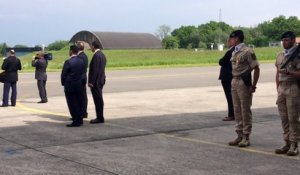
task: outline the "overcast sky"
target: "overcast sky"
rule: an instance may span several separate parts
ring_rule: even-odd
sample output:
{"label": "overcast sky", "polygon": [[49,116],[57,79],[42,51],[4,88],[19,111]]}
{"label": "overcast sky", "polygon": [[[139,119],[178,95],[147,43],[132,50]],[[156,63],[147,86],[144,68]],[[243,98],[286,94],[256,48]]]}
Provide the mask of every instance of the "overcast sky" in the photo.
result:
{"label": "overcast sky", "polygon": [[0,0],[0,21],[1,25],[0,36],[0,43],[6,42],[8,45],[13,46],[17,44],[23,44],[29,46],[43,44],[47,45],[57,40],[68,40],[76,33],[82,30],[99,31],[155,33],[158,26],[165,24],[170,26],[172,30],[181,26],[192,25],[197,26],[212,21],[219,21],[219,9],[221,9],[222,21],[233,26],[243,26],[247,27],[254,26],[265,21],[268,21],[280,15],[288,16],[296,16],[300,19],[299,4],[299,0],[250,0],[246,1],[236,0]]}

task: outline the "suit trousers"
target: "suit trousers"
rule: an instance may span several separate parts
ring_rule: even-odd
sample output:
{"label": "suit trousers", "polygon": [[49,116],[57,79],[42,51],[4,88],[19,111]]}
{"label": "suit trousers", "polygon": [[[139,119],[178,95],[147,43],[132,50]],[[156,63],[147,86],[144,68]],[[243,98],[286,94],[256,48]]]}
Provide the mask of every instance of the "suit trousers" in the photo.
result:
{"label": "suit trousers", "polygon": [[83,116],[86,117],[87,117],[88,113],[87,110],[88,102],[87,91],[86,84],[87,80],[85,79],[84,79],[80,82],[82,83],[83,91]]}
{"label": "suit trousers", "polygon": [[46,80],[37,80],[37,84],[39,92],[39,95],[42,101],[49,101],[47,100],[46,85]]}
{"label": "suit trousers", "polygon": [[83,123],[83,119],[82,102],[82,92],[75,92],[65,91],[65,94],[67,103],[69,110],[70,113],[74,124],[81,124]]}
{"label": "suit trousers", "polygon": [[279,83],[278,92],[277,104],[279,113],[281,118],[281,122],[283,131],[283,136],[285,141],[300,142],[300,124],[299,120],[300,110],[300,88],[298,82],[294,81],[296,82],[281,82]]}
{"label": "suit trousers", "polygon": [[2,105],[4,106],[8,106],[9,93],[10,89],[11,88],[12,88],[11,99],[11,105],[14,106],[16,105],[17,89],[16,84],[18,83],[14,82],[4,82],[3,95],[3,101]]}
{"label": "suit trousers", "polygon": [[252,129],[252,114],[251,110],[252,100],[252,93],[250,93],[249,88],[249,87],[245,85],[243,80],[240,78],[233,78],[232,81],[232,97],[233,101],[235,118],[236,124],[236,132],[242,134],[247,135],[245,134],[250,134]]}
{"label": "suit trousers", "polygon": [[221,81],[222,85],[226,98],[228,106],[228,117],[230,117],[234,118],[234,114],[233,103],[231,91],[231,80],[227,81],[223,81],[223,80]]}
{"label": "suit trousers", "polygon": [[104,117],[103,113],[104,107],[104,103],[102,91],[103,87],[92,87],[91,90],[95,106],[96,110],[97,119],[104,122]]}

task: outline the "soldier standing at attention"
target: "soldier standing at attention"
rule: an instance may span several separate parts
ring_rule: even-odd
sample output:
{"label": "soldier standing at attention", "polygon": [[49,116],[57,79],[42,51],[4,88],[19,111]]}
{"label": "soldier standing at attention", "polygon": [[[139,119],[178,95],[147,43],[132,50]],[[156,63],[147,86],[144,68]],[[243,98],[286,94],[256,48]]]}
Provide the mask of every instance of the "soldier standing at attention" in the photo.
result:
{"label": "soldier standing at attention", "polygon": [[292,31],[288,31],[282,34],[281,39],[285,50],[277,55],[277,59],[275,64],[277,69],[276,76],[276,82],[278,95],[277,102],[278,110],[281,118],[283,131],[283,135],[285,143],[284,146],[275,150],[275,154],[286,154],[289,156],[294,156],[298,154],[298,143],[300,140],[300,125],[299,121],[300,107],[300,89],[299,85],[300,69],[300,51],[295,42],[295,35]]}
{"label": "soldier standing at attention", "polygon": [[[232,73],[233,77],[232,82],[232,94],[234,109],[234,115],[235,115],[237,138],[233,141],[229,142],[229,145],[232,146],[246,147],[250,145],[249,137],[251,133],[252,125],[252,114],[251,110],[252,100],[252,94],[255,92],[260,73],[259,64],[254,53],[252,49],[248,47],[243,43],[244,39],[243,31],[239,30],[236,30],[231,33],[229,37],[229,41],[235,48],[234,52],[233,50],[231,61],[232,61]],[[253,81],[252,80],[251,71],[254,70]]]}

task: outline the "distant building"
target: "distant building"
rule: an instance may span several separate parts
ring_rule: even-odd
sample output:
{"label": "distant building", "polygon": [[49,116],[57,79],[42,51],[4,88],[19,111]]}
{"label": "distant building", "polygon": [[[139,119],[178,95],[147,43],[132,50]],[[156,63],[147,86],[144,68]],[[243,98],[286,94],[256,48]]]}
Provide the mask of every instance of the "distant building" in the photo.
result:
{"label": "distant building", "polygon": [[42,51],[42,47],[34,47],[18,48],[8,47],[5,49],[6,53],[5,55],[8,56],[11,49],[12,51],[12,49],[15,50],[16,54],[17,57],[21,57],[25,55],[33,52]]}
{"label": "distant building", "polygon": [[282,46],[282,42],[280,41],[272,41],[270,42],[269,43],[269,47],[281,47]]}
{"label": "distant building", "polygon": [[90,44],[94,41],[98,42],[100,44],[100,48],[103,49],[160,49],[162,48],[161,41],[153,35],[148,33],[133,33],[111,32],[101,32],[85,31],[81,31],[77,33],[70,39],[70,43],[74,43],[77,41],[83,41],[89,44]]}

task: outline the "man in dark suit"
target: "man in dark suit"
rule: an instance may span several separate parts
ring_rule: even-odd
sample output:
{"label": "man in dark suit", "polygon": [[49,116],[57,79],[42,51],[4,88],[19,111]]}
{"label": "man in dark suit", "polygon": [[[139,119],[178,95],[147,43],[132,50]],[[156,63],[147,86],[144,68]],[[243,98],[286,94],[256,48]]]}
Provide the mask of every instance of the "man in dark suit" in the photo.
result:
{"label": "man in dark suit", "polygon": [[88,80],[88,86],[90,87],[92,94],[96,110],[96,115],[97,115],[96,119],[91,120],[90,123],[94,124],[97,123],[104,123],[104,117],[103,113],[104,105],[102,90],[106,80],[105,70],[106,64],[106,58],[104,54],[100,51],[100,44],[94,41],[95,42],[92,42],[91,48],[94,53],[94,54],[90,63],[89,69]]}
{"label": "man in dark suit", "polygon": [[7,107],[8,105],[9,94],[10,88],[12,88],[11,99],[11,105],[14,106],[16,105],[17,92],[17,88],[16,86],[18,79],[18,70],[20,70],[22,69],[20,60],[15,56],[15,52],[14,50],[10,50],[10,56],[5,59],[2,65],[2,70],[6,71],[5,72],[5,76],[3,92],[3,100],[2,107]]}
{"label": "man in dark suit", "polygon": [[231,92],[232,71],[232,64],[230,60],[232,55],[233,50],[234,52],[234,47],[230,46],[228,41],[228,47],[230,48],[225,54],[219,61],[219,65],[221,66],[219,78],[220,81],[221,79],[222,86],[226,97],[228,108],[228,116],[227,116],[221,120],[225,121],[231,121],[235,120],[234,114],[233,103]]}
{"label": "man in dark suit", "polygon": [[39,52],[36,56],[32,62],[32,66],[35,67],[35,79],[37,80],[37,84],[39,92],[39,95],[41,99],[42,100],[37,103],[46,103],[48,102],[46,90],[46,86],[47,76],[46,71],[48,63],[48,61],[44,58],[44,54],[43,52]]}
{"label": "man in dark suit", "polygon": [[84,71],[84,64],[82,60],[77,56],[78,51],[78,47],[74,45],[71,45],[69,53],[70,57],[69,59],[65,61],[61,75],[61,83],[64,87],[64,90],[68,107],[73,121],[71,124],[65,125],[68,127],[78,127],[82,125],[83,123],[83,116],[82,105],[83,95],[82,91],[83,91],[81,82],[81,78]]}
{"label": "man in dark suit", "polygon": [[88,102],[86,86],[87,82],[87,74],[88,62],[88,58],[86,54],[84,52],[84,43],[82,42],[77,42],[76,44],[79,50],[78,55],[79,58],[82,59],[82,60],[84,64],[84,71],[81,78],[82,78],[81,80],[83,88],[83,118],[87,118],[88,116],[87,110]]}

